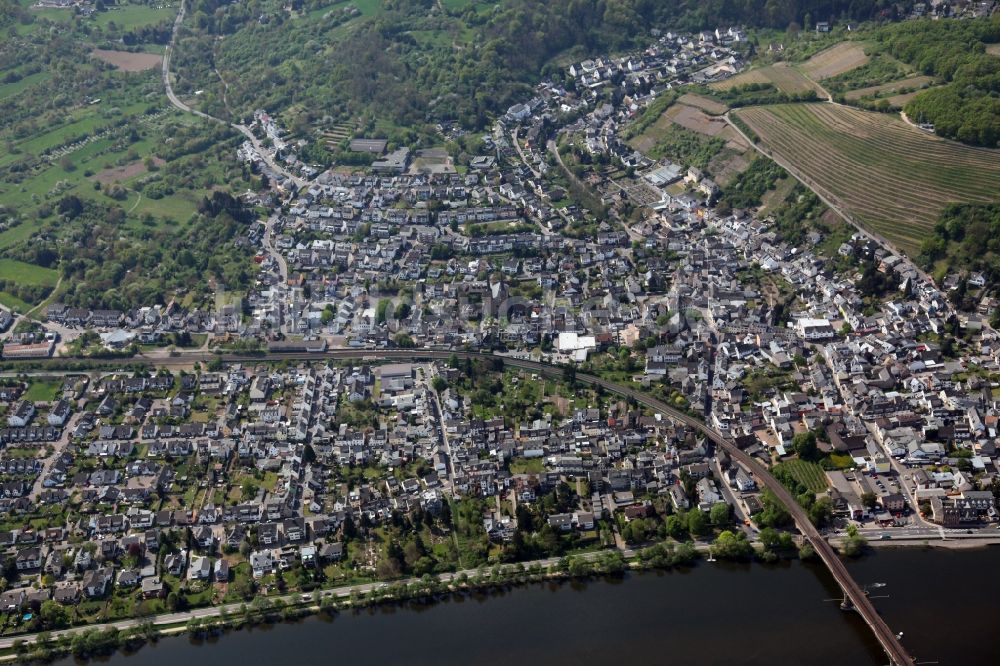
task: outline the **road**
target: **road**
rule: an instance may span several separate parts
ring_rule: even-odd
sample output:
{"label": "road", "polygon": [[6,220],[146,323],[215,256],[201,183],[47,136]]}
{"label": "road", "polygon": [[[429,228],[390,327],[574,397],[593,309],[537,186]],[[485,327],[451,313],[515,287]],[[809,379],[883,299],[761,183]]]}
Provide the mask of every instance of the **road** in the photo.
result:
{"label": "road", "polygon": [[274,229],[279,220],[279,215],[272,215],[267,221],[265,225],[265,231],[263,239],[263,247],[276,263],[278,267],[282,285],[287,285],[288,275],[288,269],[286,260],[274,244]]}
{"label": "road", "polygon": [[728,484],[722,470],[717,456],[711,460],[711,465],[713,474],[718,481],[719,488],[725,499],[733,508],[735,519],[740,528],[747,536],[750,540],[756,540],[756,530],[750,517],[745,511],[742,504],[734,491]]}
{"label": "road", "polygon": [[455,477],[452,453],[449,436],[445,427],[444,416],[444,412],[442,408],[438,392],[430,385],[434,379],[438,376],[436,368],[432,363],[429,369],[433,376],[427,382],[429,391],[432,395],[437,419],[440,432],[440,439],[446,459],[446,471],[449,483],[449,489],[454,495],[455,483]]}
{"label": "road", "polygon": [[277,292],[276,299],[278,305],[279,329],[282,333],[287,333],[286,300],[288,285],[288,270],[287,261],[274,244],[274,230],[279,220],[278,215],[272,214],[268,219],[265,225],[265,231],[262,241],[263,248],[276,263],[279,273],[280,281],[276,288]]}
{"label": "road", "polygon": [[[767,487],[790,514],[799,530],[810,543],[843,590],[846,600],[865,620],[895,666],[912,666],[913,660],[876,610],[864,591],[854,580],[837,554],[812,523],[807,514],[791,494],[766,468],[719,433],[698,420],[645,393],[592,375],[577,373],[575,377],[577,382],[601,387],[610,392],[623,396],[682,423],[698,431],[753,473],[761,486]],[[130,359],[130,363],[164,366],[181,365],[218,358],[227,361],[296,360],[321,359],[380,360],[443,360],[455,355],[459,357],[490,359],[495,356],[490,353],[433,349],[401,350],[332,350],[322,353],[294,353],[259,355],[218,355],[203,353],[189,354],[183,357],[156,360]],[[561,376],[564,368],[524,359],[503,357],[506,365],[552,376]],[[49,359],[51,363],[61,359]]]}
{"label": "road", "polygon": [[166,94],[172,105],[184,112],[192,114],[214,122],[228,124],[224,121],[189,106],[177,98],[173,90],[170,78],[170,63],[178,33],[186,12],[185,2],[181,1],[180,8],[174,23],[170,41],[166,47],[162,61],[162,77]]}
{"label": "road", "polygon": [[71,436],[82,418],[84,412],[76,411],[70,417],[64,425],[59,439],[52,443],[52,452],[41,460],[42,468],[35,480],[28,497],[31,501],[36,502],[39,496],[44,489],[43,482],[48,475],[54,462],[66,451],[69,445]]}
{"label": "road", "polygon": [[299,189],[307,182],[290,173],[276,163],[271,155],[262,145],[259,139],[246,126],[241,124],[231,123],[191,107],[179,99],[173,91],[170,75],[170,63],[175,47],[176,40],[186,12],[185,4],[183,0],[174,23],[170,41],[165,49],[162,64],[162,78],[166,94],[172,105],[183,112],[192,114],[210,121],[230,126],[245,136],[252,144],[265,163],[276,173],[287,179],[291,179]]}
{"label": "road", "polygon": [[511,139],[516,151],[522,162],[530,171],[535,178],[541,178],[541,173],[530,164],[524,155],[518,136],[518,128],[516,128],[511,131]]}
{"label": "road", "polygon": [[911,508],[914,521],[919,527],[928,528],[940,529],[940,527],[924,519],[920,514],[919,504],[915,491],[915,485],[912,481],[912,472],[903,467],[898,460],[893,457],[889,456],[890,465],[897,476],[900,488],[906,496]]}
{"label": "road", "polygon": [[[122,620],[113,622],[92,624],[74,628],[49,632],[50,638],[54,640],[92,629],[101,631],[112,628],[127,630],[150,622],[156,627],[185,624],[192,620],[218,617],[224,614],[231,616],[240,615],[248,604],[242,602],[195,609],[190,611],[163,614],[150,617]],[[376,582],[353,585],[322,591],[320,597],[341,599],[348,598],[354,593],[365,594],[394,585],[404,584],[409,585],[425,583],[421,578],[409,578],[390,582]],[[278,600],[289,606],[296,606],[317,609],[317,598],[311,593],[306,601],[301,593],[297,593],[271,598],[272,603]],[[471,578],[479,574],[490,574],[490,569],[483,569],[468,569],[457,572],[440,574],[438,578],[441,582],[450,583],[464,576]],[[0,650],[11,650],[19,640],[31,645],[39,634],[30,634],[0,638]],[[537,565],[544,570],[559,563],[561,558],[547,558],[521,563],[526,569]],[[597,551],[582,554],[577,557],[587,561],[595,560],[608,551]],[[634,558],[636,553],[628,549],[625,553],[625,558]]]}

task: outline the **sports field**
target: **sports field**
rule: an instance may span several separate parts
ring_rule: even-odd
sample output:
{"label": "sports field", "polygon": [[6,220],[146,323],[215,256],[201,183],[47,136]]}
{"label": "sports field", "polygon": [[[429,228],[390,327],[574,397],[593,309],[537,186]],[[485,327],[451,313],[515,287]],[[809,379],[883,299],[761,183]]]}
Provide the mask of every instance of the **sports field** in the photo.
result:
{"label": "sports field", "polygon": [[995,200],[1000,189],[1000,151],[968,146],[937,138],[910,126],[895,117],[832,104],[815,103],[746,108],[734,111],[761,139],[760,145],[786,164],[810,186],[837,203],[858,220],[908,253],[915,254],[921,242],[931,231],[943,207],[949,202],[989,202]]}

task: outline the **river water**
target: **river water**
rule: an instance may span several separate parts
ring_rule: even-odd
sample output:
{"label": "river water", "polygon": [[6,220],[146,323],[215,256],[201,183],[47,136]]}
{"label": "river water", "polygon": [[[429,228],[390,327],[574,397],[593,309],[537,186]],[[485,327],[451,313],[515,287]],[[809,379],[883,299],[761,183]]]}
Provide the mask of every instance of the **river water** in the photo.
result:
{"label": "river water", "polygon": [[[186,637],[163,639],[131,655],[115,654],[105,662],[123,666],[241,666],[303,664],[510,665],[544,664],[553,666],[610,663],[701,665],[873,665],[885,663],[884,655],[858,615],[839,610],[836,584],[821,565],[792,562],[774,566],[701,563],[688,571],[636,574],[617,580],[532,585],[489,595],[456,599],[429,606],[377,609],[231,632],[203,642]],[[1000,549],[967,551],[884,549],[848,565],[860,584],[886,583],[871,592],[877,607],[894,631],[904,631],[903,643],[919,661],[964,666],[1000,663],[993,644],[999,612],[1000,580],[996,572]],[[68,666],[72,658],[57,663]]]}

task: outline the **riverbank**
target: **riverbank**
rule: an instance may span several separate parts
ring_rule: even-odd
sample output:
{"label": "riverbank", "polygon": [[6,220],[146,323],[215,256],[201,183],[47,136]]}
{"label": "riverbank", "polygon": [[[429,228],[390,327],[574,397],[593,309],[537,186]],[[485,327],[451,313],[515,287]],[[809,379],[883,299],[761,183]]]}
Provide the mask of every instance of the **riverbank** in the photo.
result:
{"label": "riverbank", "polygon": [[[893,538],[884,540],[878,539],[868,539],[867,546],[876,549],[888,549],[930,548],[946,550],[971,550],[988,549],[992,547],[1000,547],[1000,537],[974,537],[941,539],[940,537],[933,538],[923,537],[901,537],[893,536]],[[841,538],[832,538],[828,541],[838,549],[844,539]]]}
{"label": "riverbank", "polygon": [[[856,616],[822,600],[833,595],[833,584],[822,567],[791,560],[774,565],[701,561],[693,566],[578,578],[568,577],[442,595],[431,600],[381,604],[294,619],[160,639],[128,654],[123,650],[101,660],[109,666],[174,666],[178,663],[251,664],[334,661],[359,665],[405,663],[409,666],[507,665],[513,658],[522,663],[552,666],[577,666],[585,660],[661,663],[667,661],[695,666],[736,662],[744,666],[796,662],[782,657],[801,653],[806,647],[764,638],[772,630],[803,637],[818,635],[817,640],[805,641],[817,651],[815,666],[849,663],[863,666],[878,664],[878,647],[869,645],[869,633]],[[79,664],[75,657],[67,657],[54,666]]]}
{"label": "riverbank", "polygon": [[[251,602],[198,608],[191,611],[77,627],[51,632],[42,632],[0,639],[0,662],[12,661],[46,663],[67,655],[84,658],[106,655],[121,649],[132,650],[160,638],[186,634],[203,637],[223,631],[296,620],[319,613],[334,613],[415,601],[439,602],[453,595],[464,595],[502,587],[508,589],[531,584],[585,580],[591,577],[689,568],[708,554],[707,562],[722,561],[711,558],[711,545],[664,543],[640,550],[607,550],[517,564],[512,564],[391,582],[374,582],[269,598],[260,596]],[[869,557],[878,551],[912,551],[925,549],[964,551],[984,550],[997,541],[968,538],[945,540],[922,539],[871,541]],[[765,555],[758,542],[753,558],[729,563],[744,566],[781,566],[797,559],[796,551]],[[839,546],[838,538],[830,539],[832,545]],[[864,556],[850,562],[864,561]]]}
{"label": "riverbank", "polygon": [[248,603],[205,607],[182,613],[167,614],[6,638],[0,641],[0,660],[45,663],[69,654],[80,659],[108,655],[121,648],[134,649],[163,635],[186,633],[197,635],[221,630],[296,619],[320,612],[334,612],[416,600],[435,600],[443,596],[539,582],[566,580],[599,575],[617,575],[629,570],[691,566],[701,554],[692,543],[630,552],[630,560],[618,551],[603,551],[517,564],[512,564],[393,582],[376,582],[271,598],[261,596]]}

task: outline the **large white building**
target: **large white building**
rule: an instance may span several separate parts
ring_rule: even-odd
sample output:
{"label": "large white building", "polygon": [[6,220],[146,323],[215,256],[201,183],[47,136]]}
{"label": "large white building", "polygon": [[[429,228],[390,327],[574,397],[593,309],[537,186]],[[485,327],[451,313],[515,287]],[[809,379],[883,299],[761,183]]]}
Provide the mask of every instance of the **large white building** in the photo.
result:
{"label": "large white building", "polygon": [[796,321],[795,328],[799,335],[806,340],[815,340],[826,339],[834,337],[835,333],[828,319],[820,319],[804,318]]}

